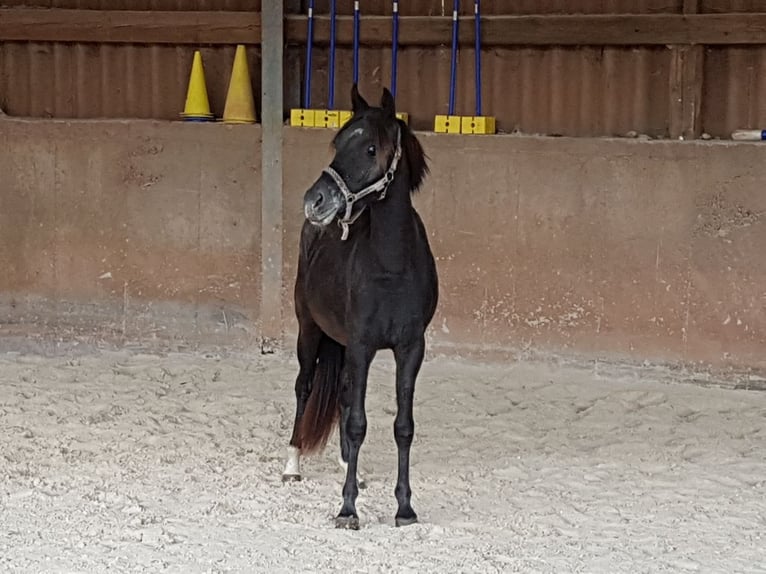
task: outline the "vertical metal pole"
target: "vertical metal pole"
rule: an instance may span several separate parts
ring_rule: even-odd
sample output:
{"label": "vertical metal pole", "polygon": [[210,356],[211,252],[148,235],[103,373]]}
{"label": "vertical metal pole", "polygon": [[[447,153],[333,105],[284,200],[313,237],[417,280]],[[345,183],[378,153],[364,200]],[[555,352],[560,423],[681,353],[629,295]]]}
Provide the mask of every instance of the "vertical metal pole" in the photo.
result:
{"label": "vertical metal pole", "polygon": [[359,79],[359,53],[360,19],[360,4],[359,0],[355,0],[354,5],[354,24],[353,47],[353,83],[358,85]]}
{"label": "vertical metal pole", "polygon": [[283,0],[270,0],[262,3],[261,73],[262,175],[261,204],[261,293],[260,316],[262,327],[262,350],[267,351],[273,346],[279,346],[282,336],[282,264],[283,172],[282,153],[283,131],[283,53],[284,49],[283,16],[284,11]]}
{"label": "vertical metal pole", "polygon": [[314,12],[314,0],[310,0],[308,9],[307,32],[306,59],[305,80],[303,109],[309,109],[311,106],[311,84],[312,62],[313,36]]}
{"label": "vertical metal pole", "polygon": [[452,16],[453,20],[452,37],[451,60],[450,92],[449,97],[449,109],[448,113],[450,116],[454,115],[455,103],[457,54],[458,42],[458,22],[459,0],[454,0],[453,5],[453,11]]}
{"label": "vertical metal pole", "polygon": [[481,74],[481,23],[480,0],[475,0],[474,8],[475,20],[475,88],[476,92],[475,101],[475,116],[482,116],[482,97]]}
{"label": "vertical metal pole", "polygon": [[394,0],[392,8],[392,53],[391,76],[391,93],[396,98],[398,63],[398,48],[399,26],[399,4],[398,0]]}

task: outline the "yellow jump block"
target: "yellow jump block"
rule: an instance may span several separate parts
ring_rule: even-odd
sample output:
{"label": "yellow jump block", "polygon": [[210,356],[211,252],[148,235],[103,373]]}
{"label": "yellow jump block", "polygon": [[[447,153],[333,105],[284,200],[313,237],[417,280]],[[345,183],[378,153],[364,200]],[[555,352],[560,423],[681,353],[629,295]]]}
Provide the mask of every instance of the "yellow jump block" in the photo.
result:
{"label": "yellow jump block", "polygon": [[434,131],[438,133],[460,133],[461,129],[461,116],[437,115],[436,114],[434,122]]}
{"label": "yellow jump block", "polygon": [[311,109],[291,109],[290,124],[291,126],[314,127],[315,125],[315,110]]}
{"label": "yellow jump block", "polygon": [[339,127],[341,127],[345,125],[351,118],[353,116],[353,112],[349,111],[343,111],[343,110],[339,112]]}
{"label": "yellow jump block", "polygon": [[291,109],[291,126],[311,127],[322,128],[338,128],[341,124],[341,115],[347,113],[336,110],[316,109]]}
{"label": "yellow jump block", "polygon": [[[352,118],[353,112],[345,110],[299,109],[291,109],[290,122],[291,126],[326,128],[340,128]],[[395,115],[408,124],[409,120],[408,113],[400,112]]]}
{"label": "yellow jump block", "polygon": [[[350,120],[354,113],[350,111],[340,111],[340,127],[341,127]],[[398,112],[396,115],[396,117],[402,120],[407,124],[408,124],[409,117],[408,113]]]}
{"label": "yellow jump block", "polygon": [[463,116],[461,119],[461,133],[466,134],[492,134],[496,133],[495,117],[487,116]]}
{"label": "yellow jump block", "polygon": [[336,110],[316,110],[315,117],[315,127],[326,128],[338,128],[340,124],[340,112]]}

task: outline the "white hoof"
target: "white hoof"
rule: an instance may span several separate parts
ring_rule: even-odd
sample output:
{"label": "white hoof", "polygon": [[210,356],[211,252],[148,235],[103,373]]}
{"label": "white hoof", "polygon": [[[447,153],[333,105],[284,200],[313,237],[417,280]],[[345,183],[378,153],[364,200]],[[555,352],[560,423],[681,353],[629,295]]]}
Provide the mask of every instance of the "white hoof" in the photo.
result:
{"label": "white hoof", "polygon": [[294,481],[300,481],[302,478],[300,460],[300,450],[292,446],[288,446],[287,453],[287,458],[284,470],[282,474],[282,478],[283,482]]}

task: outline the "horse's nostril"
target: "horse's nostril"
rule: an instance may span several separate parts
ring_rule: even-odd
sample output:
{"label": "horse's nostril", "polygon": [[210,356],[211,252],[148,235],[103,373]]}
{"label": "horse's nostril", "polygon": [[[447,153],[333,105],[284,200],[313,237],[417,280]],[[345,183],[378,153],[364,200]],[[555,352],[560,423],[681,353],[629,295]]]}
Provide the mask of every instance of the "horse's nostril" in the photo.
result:
{"label": "horse's nostril", "polygon": [[324,196],[322,192],[318,192],[317,197],[314,202],[313,206],[315,209],[319,207],[323,204],[324,200]]}

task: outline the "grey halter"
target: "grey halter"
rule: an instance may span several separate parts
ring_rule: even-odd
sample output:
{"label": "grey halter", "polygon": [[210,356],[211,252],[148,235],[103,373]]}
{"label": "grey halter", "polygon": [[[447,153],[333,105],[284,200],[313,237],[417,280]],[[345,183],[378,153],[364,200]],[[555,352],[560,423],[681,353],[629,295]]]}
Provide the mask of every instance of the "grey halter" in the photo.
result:
{"label": "grey halter", "polygon": [[342,233],[341,240],[345,241],[348,237],[350,224],[351,225],[363,214],[364,208],[352,216],[353,207],[356,202],[371,194],[379,193],[377,200],[379,201],[384,199],[388,188],[393,179],[402,155],[401,142],[401,130],[397,125],[397,140],[395,152],[388,168],[381,178],[356,193],[351,192],[344,180],[332,167],[328,167],[322,170],[332,178],[345,198],[346,204],[346,208],[344,216],[337,221],[342,229]]}

